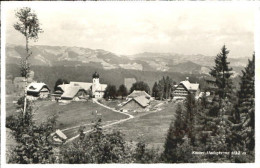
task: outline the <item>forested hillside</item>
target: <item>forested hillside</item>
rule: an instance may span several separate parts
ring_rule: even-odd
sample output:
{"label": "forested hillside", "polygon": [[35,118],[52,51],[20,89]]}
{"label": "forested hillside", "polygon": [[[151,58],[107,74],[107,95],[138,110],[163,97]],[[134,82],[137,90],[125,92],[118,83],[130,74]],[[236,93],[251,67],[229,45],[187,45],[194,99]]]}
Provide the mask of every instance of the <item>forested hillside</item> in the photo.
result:
{"label": "forested hillside", "polygon": [[[69,81],[90,82],[92,81],[92,74],[96,71],[98,71],[100,75],[100,82],[103,83],[114,85],[118,88],[120,84],[124,84],[124,78],[135,78],[139,81],[145,81],[151,89],[155,81],[159,80],[164,76],[168,76],[172,79],[177,83],[183,80],[187,77],[189,77],[191,82],[197,82],[203,84],[205,82],[203,78],[208,76],[206,75],[198,74],[194,75],[176,72],[144,71],[133,70],[117,69],[106,70],[92,66],[83,67],[63,66],[39,66],[35,65],[30,68],[34,71],[34,79],[39,82],[41,81],[45,83],[53,90],[55,83],[59,78],[66,79]],[[20,76],[20,70],[18,65],[14,64],[6,64],[6,70],[7,78],[13,80],[15,77]]]}

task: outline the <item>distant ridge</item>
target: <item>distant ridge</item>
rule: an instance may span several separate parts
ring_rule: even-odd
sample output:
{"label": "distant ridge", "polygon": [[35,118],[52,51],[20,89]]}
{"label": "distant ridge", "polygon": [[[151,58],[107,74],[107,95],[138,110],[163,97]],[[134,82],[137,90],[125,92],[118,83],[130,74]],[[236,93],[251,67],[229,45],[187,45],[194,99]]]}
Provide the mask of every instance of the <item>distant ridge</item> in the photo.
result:
{"label": "distant ridge", "polygon": [[[114,53],[101,49],[92,49],[80,47],[57,46],[39,45],[31,46],[32,56],[30,60],[32,65],[51,66],[74,66],[72,67],[85,66],[96,67],[104,69],[123,69],[147,71],[153,71],[189,73],[207,73],[209,68],[214,65],[214,57],[210,56],[206,56],[199,54],[189,55],[185,55],[174,53],[161,53],[145,52],[133,55],[128,56],[124,55],[118,55]],[[25,56],[25,51],[24,46],[22,46],[11,44],[6,44],[6,64],[14,63],[19,64],[21,57]],[[243,67],[247,64],[248,58],[229,58],[232,67],[235,67],[235,69],[242,69],[236,67]]]}

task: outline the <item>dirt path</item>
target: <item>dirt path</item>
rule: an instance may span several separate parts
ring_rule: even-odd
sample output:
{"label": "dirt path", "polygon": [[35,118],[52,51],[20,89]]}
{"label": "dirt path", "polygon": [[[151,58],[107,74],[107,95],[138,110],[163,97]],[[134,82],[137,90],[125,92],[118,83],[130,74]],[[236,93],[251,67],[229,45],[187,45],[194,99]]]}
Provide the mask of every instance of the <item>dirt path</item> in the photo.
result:
{"label": "dirt path", "polygon": [[[120,113],[128,116],[128,118],[119,120],[109,124],[102,126],[102,128],[104,128],[118,124],[129,120],[134,118],[134,116],[130,114],[124,113],[120,111],[116,110],[101,103],[94,99],[93,98],[93,103],[97,103],[98,105],[103,106],[103,107],[111,110],[117,113]],[[65,144],[70,142],[74,140],[80,136],[78,135],[75,136],[67,140]],[[92,130],[91,129],[86,131],[83,133],[88,133]],[[70,128],[69,127],[68,129],[65,130],[71,129]],[[72,129],[73,129],[72,127],[71,130]]]}

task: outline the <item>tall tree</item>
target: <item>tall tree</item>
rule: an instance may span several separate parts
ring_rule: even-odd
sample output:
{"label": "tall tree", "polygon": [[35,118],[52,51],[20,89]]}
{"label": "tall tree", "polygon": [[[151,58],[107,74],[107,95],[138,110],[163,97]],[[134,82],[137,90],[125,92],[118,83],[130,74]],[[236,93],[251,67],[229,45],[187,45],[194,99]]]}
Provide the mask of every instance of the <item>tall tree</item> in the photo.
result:
{"label": "tall tree", "polygon": [[178,154],[179,153],[181,149],[178,147],[184,143],[184,138],[186,134],[187,130],[186,117],[185,113],[181,105],[179,103],[177,106],[176,113],[176,117],[171,123],[169,128],[164,146],[164,151],[162,155],[164,161],[170,163],[174,163],[181,162],[183,158],[183,156]]}
{"label": "tall tree", "polygon": [[123,100],[123,97],[127,96],[127,89],[123,83],[121,86],[120,84],[118,91],[117,92],[118,96],[121,96]]}
{"label": "tall tree", "polygon": [[104,98],[108,99],[112,98],[113,100],[115,98],[117,93],[116,86],[112,85],[108,85],[106,89],[104,94]]}
{"label": "tall tree", "polygon": [[187,132],[188,138],[190,138],[192,143],[194,143],[195,139],[195,134],[194,136],[195,130],[195,117],[197,113],[197,108],[195,98],[193,94],[188,94],[186,99],[185,100],[184,104],[185,106],[186,116]]}
{"label": "tall tree", "polygon": [[255,126],[254,128],[255,122],[255,54],[253,54],[253,56],[252,60],[250,60],[249,59],[247,67],[241,72],[243,73],[241,78],[240,89],[238,93],[238,109],[237,111],[239,114],[240,123],[243,123],[242,132],[246,146],[249,150],[253,150],[255,145]]}
{"label": "tall tree", "polygon": [[21,74],[24,78],[25,76],[25,90],[24,95],[25,93],[24,100],[24,116],[26,112],[26,108],[27,98],[26,100],[27,94],[27,89],[26,91],[27,85],[27,80],[29,76],[30,68],[30,66],[28,60],[32,53],[29,48],[29,40],[33,39],[34,40],[36,41],[38,38],[38,34],[43,32],[40,26],[39,21],[37,15],[30,9],[32,8],[25,7],[16,11],[15,15],[18,19],[18,22],[13,25],[15,29],[16,30],[20,32],[21,34],[25,36],[25,46],[26,54],[25,58],[22,58],[21,63]]}
{"label": "tall tree", "polygon": [[150,94],[150,89],[147,83],[143,82],[144,81],[141,81],[134,83],[130,89],[131,94],[134,90],[144,91],[149,94]]}
{"label": "tall tree", "polygon": [[158,97],[158,93],[159,89],[158,91],[158,86],[157,82],[155,82],[152,89],[152,96],[156,98],[155,99]]}
{"label": "tall tree", "polygon": [[232,90],[232,82],[230,78],[232,74],[232,68],[229,68],[229,66],[230,62],[227,61],[227,57],[229,53],[225,45],[222,48],[220,53],[218,54],[217,55],[215,59],[215,65],[211,71],[209,72],[210,74],[214,79],[214,81],[210,81],[218,88],[217,90],[217,94],[223,99],[227,97],[228,98],[230,98]]}
{"label": "tall tree", "polygon": [[165,83],[164,85],[164,80],[163,79],[159,81],[158,84],[158,96],[160,100],[162,100],[164,96],[164,89]]}

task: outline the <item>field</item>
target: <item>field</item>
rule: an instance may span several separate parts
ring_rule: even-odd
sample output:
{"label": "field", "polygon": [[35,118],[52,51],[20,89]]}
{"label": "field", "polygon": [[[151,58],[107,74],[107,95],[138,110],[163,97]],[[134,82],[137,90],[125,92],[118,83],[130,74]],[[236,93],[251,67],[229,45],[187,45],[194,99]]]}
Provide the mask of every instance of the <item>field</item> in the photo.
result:
{"label": "field", "polygon": [[167,133],[169,127],[171,122],[174,118],[175,108],[175,104],[173,103],[168,103],[164,105],[163,104],[161,111],[151,113],[147,113],[146,115],[137,116],[133,119],[117,125],[113,129],[120,130],[124,135],[125,133],[125,139],[128,141],[140,141],[140,137],[149,147],[153,147],[157,148],[162,149]]}
{"label": "field", "polygon": [[[64,132],[69,138],[76,135],[78,130],[79,126],[84,125],[86,128],[86,130],[90,129],[92,124],[98,119],[96,118],[102,118],[102,123],[105,124],[118,120],[128,118],[126,115],[114,112],[99,105],[91,101],[83,102],[72,102],[65,105],[61,105],[55,102],[49,101],[37,101],[34,105],[35,112],[34,117],[36,123],[40,123],[46,121],[49,116],[57,115],[57,121],[56,128],[59,129],[64,130]],[[7,109],[7,113],[10,115],[15,108],[9,106]]]}
{"label": "field", "polygon": [[[111,110],[103,107],[91,101],[83,102],[72,102],[65,105],[61,105],[58,103],[50,101],[37,101],[34,105],[35,113],[34,117],[36,123],[40,123],[46,121],[49,116],[57,115],[57,123],[56,128],[61,130],[70,138],[78,134],[78,130],[81,125],[85,126],[85,130],[91,129],[92,124],[98,117],[102,117],[102,126],[119,120],[128,118],[128,116],[123,114],[118,113]],[[174,117],[175,109],[175,104],[166,102],[152,101],[151,104],[152,108],[157,106],[156,110],[149,111],[147,112],[131,113],[134,117],[134,118],[119,124],[118,124],[105,128],[105,132],[109,132],[114,130],[118,130],[122,132],[125,136],[126,141],[134,142],[140,141],[140,137],[149,147],[154,147],[162,149],[165,139],[170,123]],[[102,101],[102,103],[114,109],[121,100],[119,101]],[[10,103],[7,106],[7,114],[12,114],[14,109],[15,109],[10,100],[13,100],[10,98],[8,98]]]}

